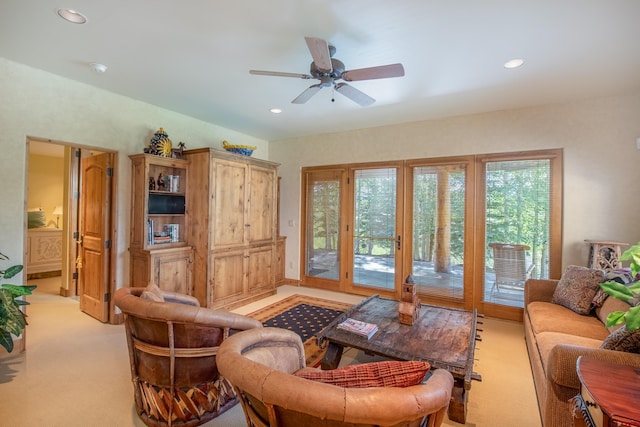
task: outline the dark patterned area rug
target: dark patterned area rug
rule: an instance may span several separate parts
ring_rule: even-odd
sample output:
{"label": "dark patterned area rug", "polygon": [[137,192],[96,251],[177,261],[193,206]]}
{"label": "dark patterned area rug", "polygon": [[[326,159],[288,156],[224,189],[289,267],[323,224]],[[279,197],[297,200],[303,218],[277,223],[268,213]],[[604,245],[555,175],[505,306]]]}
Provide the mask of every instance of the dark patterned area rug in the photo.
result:
{"label": "dark patterned area rug", "polygon": [[336,317],[351,307],[351,304],[344,303],[318,298],[299,295],[293,295],[248,315],[260,321],[264,326],[275,327],[292,330],[300,336],[304,344],[307,366],[319,366],[326,349],[317,347],[315,336]]}

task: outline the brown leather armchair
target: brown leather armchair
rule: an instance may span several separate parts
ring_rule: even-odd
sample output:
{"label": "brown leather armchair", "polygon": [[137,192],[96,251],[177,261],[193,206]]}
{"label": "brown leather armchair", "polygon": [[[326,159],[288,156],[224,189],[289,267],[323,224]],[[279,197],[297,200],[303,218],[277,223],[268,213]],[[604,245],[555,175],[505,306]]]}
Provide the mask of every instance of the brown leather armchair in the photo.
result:
{"label": "brown leather armchair", "polygon": [[241,330],[263,327],[259,321],[240,315],[220,310],[213,310],[199,307],[198,299],[189,296],[160,290],[156,287],[151,299],[142,298],[143,291],[148,296],[148,288],[121,288],[115,292],[114,303],[124,314],[136,409],[139,416],[148,426],[196,426],[204,423],[219,415],[237,403],[237,398],[228,380],[219,374],[216,357],[220,344],[230,335]]}
{"label": "brown leather armchair", "polygon": [[241,332],[231,337],[222,344],[218,354],[218,364],[220,371],[234,386],[244,410],[248,427],[315,426],[440,426],[448,408],[454,379],[448,371],[440,369],[433,370],[430,378],[422,384],[403,388],[397,387],[346,388],[302,378],[292,374],[305,368],[305,356],[303,344],[299,336],[291,331],[277,328],[263,328]]}

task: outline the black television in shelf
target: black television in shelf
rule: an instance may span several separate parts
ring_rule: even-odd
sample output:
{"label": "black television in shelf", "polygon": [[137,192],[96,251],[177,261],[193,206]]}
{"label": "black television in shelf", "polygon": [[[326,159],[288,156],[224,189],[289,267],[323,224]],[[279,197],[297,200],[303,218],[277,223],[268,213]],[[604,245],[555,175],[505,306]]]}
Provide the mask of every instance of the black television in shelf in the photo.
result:
{"label": "black television in shelf", "polygon": [[163,194],[157,193],[149,193],[148,210],[148,214],[172,214],[176,215],[185,213],[185,197],[184,195],[168,193]]}

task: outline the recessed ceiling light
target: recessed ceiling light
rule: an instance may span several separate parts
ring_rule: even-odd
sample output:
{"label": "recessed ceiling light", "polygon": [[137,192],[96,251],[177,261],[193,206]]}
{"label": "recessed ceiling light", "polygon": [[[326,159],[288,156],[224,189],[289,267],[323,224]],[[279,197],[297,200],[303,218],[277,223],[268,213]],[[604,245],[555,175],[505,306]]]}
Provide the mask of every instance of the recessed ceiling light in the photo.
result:
{"label": "recessed ceiling light", "polygon": [[103,64],[97,63],[90,63],[89,65],[92,71],[99,74],[106,72],[107,68],[107,66]]}
{"label": "recessed ceiling light", "polygon": [[87,18],[81,13],[74,10],[68,9],[57,9],[56,12],[58,16],[67,21],[77,24],[83,24],[87,22]]}
{"label": "recessed ceiling light", "polygon": [[504,65],[505,68],[509,68],[510,69],[519,67],[523,65],[524,64],[524,60],[522,59],[510,59],[512,60],[507,61]]}
{"label": "recessed ceiling light", "polygon": [[281,109],[277,108],[274,108],[270,109],[270,112],[274,114],[279,114],[283,111]]}

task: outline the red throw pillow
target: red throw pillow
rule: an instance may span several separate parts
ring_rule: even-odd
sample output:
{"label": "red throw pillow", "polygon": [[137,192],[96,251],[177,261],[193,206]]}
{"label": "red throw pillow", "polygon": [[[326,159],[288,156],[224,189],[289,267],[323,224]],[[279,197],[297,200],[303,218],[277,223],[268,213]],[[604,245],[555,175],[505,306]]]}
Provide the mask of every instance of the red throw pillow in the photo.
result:
{"label": "red throw pillow", "polygon": [[295,375],[307,379],[347,388],[382,387],[405,387],[420,384],[430,369],[430,363],[421,361],[382,361],[348,366],[333,370],[305,369],[296,372]]}

